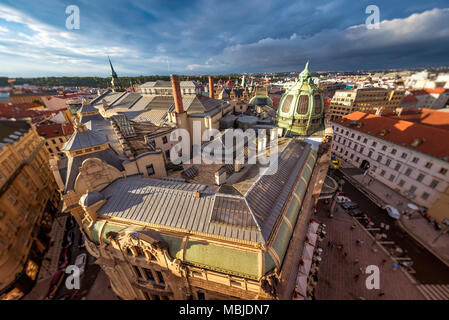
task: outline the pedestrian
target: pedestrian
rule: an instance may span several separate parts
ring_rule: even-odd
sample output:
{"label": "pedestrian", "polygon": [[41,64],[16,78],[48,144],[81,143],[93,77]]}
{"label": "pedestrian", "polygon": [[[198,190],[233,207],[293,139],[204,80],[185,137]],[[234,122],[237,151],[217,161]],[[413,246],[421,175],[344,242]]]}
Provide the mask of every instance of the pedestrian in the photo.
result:
{"label": "pedestrian", "polygon": [[385,294],[383,290],[381,290],[379,294],[379,296],[384,296]]}
{"label": "pedestrian", "polygon": [[328,247],[332,246],[331,245],[331,242],[329,240],[328,242]]}
{"label": "pedestrian", "polygon": [[381,263],[381,266],[384,266],[387,261],[386,259],[383,259]]}
{"label": "pedestrian", "polygon": [[351,228],[350,226],[351,230],[354,230],[356,228],[356,224],[354,224],[356,223],[352,224]]}
{"label": "pedestrian", "polygon": [[346,253],[348,252],[344,252],[343,254],[344,258],[346,258],[348,254]]}
{"label": "pedestrian", "polygon": [[359,274],[356,274],[354,277],[355,281],[357,282],[359,279]]}

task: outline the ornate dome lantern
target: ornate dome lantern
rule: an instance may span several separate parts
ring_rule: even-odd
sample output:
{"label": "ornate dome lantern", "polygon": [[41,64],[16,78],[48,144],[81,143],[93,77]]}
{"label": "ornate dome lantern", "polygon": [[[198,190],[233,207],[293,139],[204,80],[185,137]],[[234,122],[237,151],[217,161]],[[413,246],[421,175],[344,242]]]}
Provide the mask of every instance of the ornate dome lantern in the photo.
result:
{"label": "ornate dome lantern", "polygon": [[299,76],[295,84],[285,92],[281,99],[277,112],[276,123],[281,128],[285,128],[284,134],[307,136],[312,134],[322,128],[323,120],[323,99],[320,91],[314,83],[309,70],[309,61]]}

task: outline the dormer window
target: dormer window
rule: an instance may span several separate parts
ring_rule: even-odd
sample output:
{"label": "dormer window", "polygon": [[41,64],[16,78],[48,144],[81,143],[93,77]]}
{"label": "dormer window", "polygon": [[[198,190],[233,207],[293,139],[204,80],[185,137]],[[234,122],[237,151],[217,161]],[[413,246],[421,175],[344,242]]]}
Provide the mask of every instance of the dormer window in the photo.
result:
{"label": "dormer window", "polygon": [[297,108],[297,113],[303,115],[308,113],[309,100],[309,96],[307,95],[301,95],[299,99],[298,105]]}
{"label": "dormer window", "polygon": [[423,138],[415,138],[411,144],[414,147],[416,147],[423,143],[426,140]]}

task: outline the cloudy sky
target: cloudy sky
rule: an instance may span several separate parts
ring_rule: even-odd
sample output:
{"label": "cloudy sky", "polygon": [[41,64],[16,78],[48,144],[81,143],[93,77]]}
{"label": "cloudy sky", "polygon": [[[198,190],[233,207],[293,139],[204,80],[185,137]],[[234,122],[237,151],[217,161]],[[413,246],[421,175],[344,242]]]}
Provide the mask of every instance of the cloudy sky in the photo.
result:
{"label": "cloudy sky", "polygon": [[[310,60],[312,71],[439,66],[449,64],[449,4],[447,0],[376,0],[364,1],[342,0],[298,0],[192,1],[142,0],[130,1],[108,0],[38,0],[0,0],[0,76],[20,77],[39,76],[62,76],[87,75],[106,76],[110,73],[107,58],[109,54],[118,75],[183,74],[207,74],[248,72],[301,71],[306,60]],[[80,30],[66,29],[66,7],[74,4],[80,9]],[[366,7],[373,4],[380,8],[380,29],[367,29],[365,22],[369,14],[365,13]]]}

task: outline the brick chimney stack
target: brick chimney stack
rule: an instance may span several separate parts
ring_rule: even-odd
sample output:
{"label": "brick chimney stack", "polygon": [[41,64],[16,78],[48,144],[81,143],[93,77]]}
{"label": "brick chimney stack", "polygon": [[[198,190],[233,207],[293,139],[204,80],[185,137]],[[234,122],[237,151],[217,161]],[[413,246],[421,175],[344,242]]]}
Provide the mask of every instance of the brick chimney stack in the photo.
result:
{"label": "brick chimney stack", "polygon": [[176,75],[170,75],[172,86],[175,104],[176,113],[178,113],[179,114],[184,112],[182,98],[180,87],[179,77]]}
{"label": "brick chimney stack", "polygon": [[209,97],[213,99],[214,99],[214,80],[212,76],[210,76],[208,77],[209,81]]}

